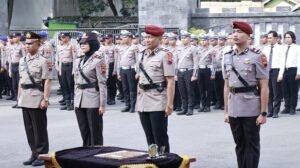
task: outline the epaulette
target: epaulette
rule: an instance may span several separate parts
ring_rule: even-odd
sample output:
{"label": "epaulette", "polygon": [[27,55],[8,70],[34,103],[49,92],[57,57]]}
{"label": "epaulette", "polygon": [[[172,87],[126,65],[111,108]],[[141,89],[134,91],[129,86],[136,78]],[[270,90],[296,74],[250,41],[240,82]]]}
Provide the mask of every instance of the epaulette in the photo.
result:
{"label": "epaulette", "polygon": [[249,49],[251,50],[250,51],[257,54],[261,54],[261,50],[254,47],[253,47]]}
{"label": "epaulette", "polygon": [[165,48],[160,48],[161,51],[170,52],[170,50]]}

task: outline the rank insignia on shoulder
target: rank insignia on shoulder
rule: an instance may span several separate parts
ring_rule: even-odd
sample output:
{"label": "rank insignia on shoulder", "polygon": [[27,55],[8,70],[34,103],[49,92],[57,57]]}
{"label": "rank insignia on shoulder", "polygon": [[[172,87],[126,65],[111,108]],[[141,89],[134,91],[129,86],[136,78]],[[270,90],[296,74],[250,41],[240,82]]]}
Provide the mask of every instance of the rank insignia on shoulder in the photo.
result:
{"label": "rank insignia on shoulder", "polygon": [[254,48],[254,47],[249,50],[255,53],[258,54],[262,53],[261,52],[261,50],[257,48]]}
{"label": "rank insignia on shoulder", "polygon": [[106,73],[106,64],[102,63],[103,64],[99,64],[99,68],[101,73],[104,74]]}
{"label": "rank insignia on shoulder", "polygon": [[266,56],[264,55],[261,56],[261,61],[265,69],[268,65],[268,61]]}
{"label": "rank insignia on shoulder", "polygon": [[170,52],[168,52],[167,55],[167,61],[169,65],[173,64],[173,54]]}

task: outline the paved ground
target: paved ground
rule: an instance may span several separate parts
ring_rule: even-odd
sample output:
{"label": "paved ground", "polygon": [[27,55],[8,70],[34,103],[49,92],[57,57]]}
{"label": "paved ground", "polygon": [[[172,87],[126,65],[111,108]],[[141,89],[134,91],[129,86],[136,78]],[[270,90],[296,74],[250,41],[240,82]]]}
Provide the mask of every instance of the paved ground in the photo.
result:
{"label": "paved ground", "polygon": [[[210,113],[195,113],[195,115],[190,117],[173,115],[169,118],[169,132],[171,148],[172,152],[191,155],[197,157],[197,163],[192,164],[192,168],[236,168],[236,159],[234,151],[234,145],[229,126],[223,122],[223,115],[222,111],[214,111]],[[279,119],[269,119],[267,124],[261,128],[261,157],[260,168],[298,168],[300,164],[300,115],[293,116],[285,115],[281,115]],[[22,119],[21,109],[14,109],[10,108],[14,102],[2,100],[0,102],[0,168],[22,168],[22,161],[28,158],[30,155]],[[107,112],[104,117],[104,135],[105,145],[110,146],[116,146],[133,148],[147,150],[146,140],[137,114],[122,113],[118,110],[124,106],[119,102],[114,106],[109,106]],[[53,94],[50,100],[52,104],[48,110],[48,128],[50,144],[50,151],[55,151],[67,148],[76,147],[81,145],[81,139],[74,112],[70,111],[59,111],[57,101],[61,98]]]}

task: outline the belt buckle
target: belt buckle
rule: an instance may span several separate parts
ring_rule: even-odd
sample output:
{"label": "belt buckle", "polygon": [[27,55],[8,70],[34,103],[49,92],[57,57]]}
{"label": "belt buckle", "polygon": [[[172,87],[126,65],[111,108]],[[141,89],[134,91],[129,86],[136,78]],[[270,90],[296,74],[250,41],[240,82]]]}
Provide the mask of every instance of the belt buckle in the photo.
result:
{"label": "belt buckle", "polygon": [[231,93],[235,94],[235,88],[233,87],[231,87],[230,90]]}
{"label": "belt buckle", "polygon": [[144,88],[144,85],[140,84],[139,86],[142,90],[146,90]]}

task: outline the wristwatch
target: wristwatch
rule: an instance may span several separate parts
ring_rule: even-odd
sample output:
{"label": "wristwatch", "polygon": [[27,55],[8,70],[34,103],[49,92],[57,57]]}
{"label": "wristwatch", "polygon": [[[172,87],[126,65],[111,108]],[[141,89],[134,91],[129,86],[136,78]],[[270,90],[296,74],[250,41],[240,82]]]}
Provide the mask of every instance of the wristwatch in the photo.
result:
{"label": "wristwatch", "polygon": [[261,114],[264,118],[265,117],[267,116],[267,112],[261,112]]}
{"label": "wristwatch", "polygon": [[42,98],[45,100],[43,101],[49,102],[49,98],[47,97]]}

